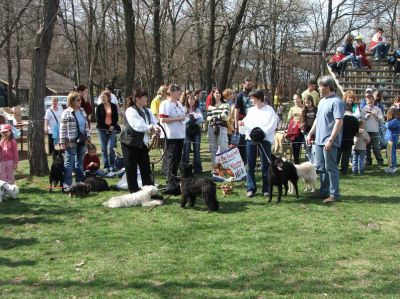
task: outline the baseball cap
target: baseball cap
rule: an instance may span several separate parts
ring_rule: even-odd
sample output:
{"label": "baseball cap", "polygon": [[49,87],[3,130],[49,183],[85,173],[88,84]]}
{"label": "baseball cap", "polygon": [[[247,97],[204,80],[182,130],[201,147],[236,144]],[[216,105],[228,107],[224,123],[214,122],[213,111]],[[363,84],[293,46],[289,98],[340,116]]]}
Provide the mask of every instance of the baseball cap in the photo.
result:
{"label": "baseball cap", "polygon": [[12,126],[9,124],[5,124],[1,126],[1,130],[0,131],[1,133],[9,131],[12,131]]}
{"label": "baseball cap", "polygon": [[373,92],[372,88],[366,88],[365,93],[372,93]]}

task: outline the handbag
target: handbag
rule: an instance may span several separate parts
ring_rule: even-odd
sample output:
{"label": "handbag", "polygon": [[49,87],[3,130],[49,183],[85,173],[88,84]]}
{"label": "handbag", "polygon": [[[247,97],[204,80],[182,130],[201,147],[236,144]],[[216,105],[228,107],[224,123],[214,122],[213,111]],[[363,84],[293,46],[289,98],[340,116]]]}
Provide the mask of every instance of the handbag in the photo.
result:
{"label": "handbag", "polygon": [[300,134],[301,133],[300,126],[301,125],[300,122],[295,122],[292,118],[289,123],[287,128],[287,132],[286,136],[292,141],[294,141],[296,137],[298,137]]}
{"label": "handbag", "polygon": [[75,111],[72,112],[72,113],[75,119],[77,125],[78,135],[76,142],[78,146],[85,146],[88,140],[86,133],[81,132],[80,129],[78,121],[75,114]]}

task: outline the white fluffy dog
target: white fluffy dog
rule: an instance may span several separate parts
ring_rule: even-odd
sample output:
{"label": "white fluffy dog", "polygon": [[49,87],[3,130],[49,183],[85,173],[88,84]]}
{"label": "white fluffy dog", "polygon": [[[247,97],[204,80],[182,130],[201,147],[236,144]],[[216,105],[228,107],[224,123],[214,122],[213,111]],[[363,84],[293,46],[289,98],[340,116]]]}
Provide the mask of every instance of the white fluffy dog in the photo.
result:
{"label": "white fluffy dog", "polygon": [[7,182],[0,180],[0,201],[1,203],[3,199],[7,197],[15,199],[18,197],[19,189],[16,185],[12,184],[8,184]]}
{"label": "white fluffy dog", "polygon": [[[303,179],[305,186],[305,190],[303,191],[309,191],[314,192],[315,190],[315,182],[317,178],[317,175],[316,170],[314,166],[311,162],[305,162],[298,165],[295,165],[299,178]],[[293,187],[290,183],[290,192],[293,193]]]}
{"label": "white fluffy dog", "polygon": [[115,208],[128,207],[137,206],[141,206],[148,207],[161,205],[164,203],[160,200],[152,200],[150,196],[157,194],[158,188],[154,186],[143,186],[140,191],[134,193],[121,195],[110,198],[107,202],[103,203],[104,207]]}

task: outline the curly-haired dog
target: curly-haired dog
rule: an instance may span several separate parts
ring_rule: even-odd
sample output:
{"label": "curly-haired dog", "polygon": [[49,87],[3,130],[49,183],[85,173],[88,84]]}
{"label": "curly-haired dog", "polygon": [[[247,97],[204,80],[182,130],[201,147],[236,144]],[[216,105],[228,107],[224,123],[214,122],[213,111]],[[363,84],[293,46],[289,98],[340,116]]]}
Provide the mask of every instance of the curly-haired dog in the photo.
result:
{"label": "curly-haired dog", "polygon": [[0,201],[1,203],[3,199],[7,197],[14,199],[15,199],[18,197],[19,189],[17,185],[12,184],[8,184],[7,182],[0,180]]}
{"label": "curly-haired dog", "polygon": [[90,191],[98,192],[111,190],[110,189],[106,180],[102,178],[94,176],[89,176],[85,178],[84,183],[88,184],[90,187]]}
{"label": "curly-haired dog", "polygon": [[[61,189],[63,185],[64,171],[64,162],[63,151],[61,150],[54,150],[53,153],[53,161],[51,167],[49,178],[49,185],[50,183],[49,192],[51,193],[53,188],[58,185]],[[63,188],[62,191],[64,191]]]}
{"label": "curly-haired dog", "polygon": [[193,207],[197,196],[201,196],[204,202],[207,207],[209,212],[216,211],[219,209],[219,203],[216,197],[216,185],[211,178],[197,178],[193,177],[192,165],[182,165],[181,170],[180,187],[182,196],[181,199],[181,207],[184,208],[189,201],[189,207]]}
{"label": "curly-haired dog", "polygon": [[68,191],[70,197],[77,196],[81,197],[85,196],[89,194],[91,190],[89,185],[83,182],[73,183],[69,188]]}
{"label": "curly-haired dog", "polygon": [[[305,162],[294,166],[296,167],[298,176],[304,181],[305,187],[304,191],[309,191],[314,192],[315,190],[315,182],[317,179],[317,175],[316,170],[314,166],[311,162]],[[293,188],[292,184],[289,185],[290,193],[293,193]]]}
{"label": "curly-haired dog", "polygon": [[106,202],[102,203],[105,207],[116,208],[138,206],[150,207],[151,206],[158,206],[163,204],[163,201],[159,200],[152,200],[151,196],[155,196],[158,191],[157,187],[149,185],[151,186],[143,186],[140,191],[134,193],[117,196],[111,198]]}

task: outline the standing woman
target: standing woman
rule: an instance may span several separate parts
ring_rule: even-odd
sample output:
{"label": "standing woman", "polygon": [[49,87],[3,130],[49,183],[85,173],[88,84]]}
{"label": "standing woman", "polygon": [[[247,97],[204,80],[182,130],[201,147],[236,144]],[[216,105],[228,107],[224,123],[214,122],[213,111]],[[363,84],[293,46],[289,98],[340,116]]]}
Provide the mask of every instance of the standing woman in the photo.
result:
{"label": "standing woman", "polygon": [[[316,118],[317,112],[317,107],[315,107],[314,103],[313,98],[311,95],[307,95],[305,99],[305,106],[302,113],[303,121],[301,128],[305,139],[307,139],[307,137],[309,133]],[[311,144],[306,144],[305,147],[305,152],[308,159],[311,163],[314,163],[314,157]]]}
{"label": "standing woman", "polygon": [[62,109],[59,109],[58,102],[58,98],[53,96],[52,101],[52,106],[47,109],[45,114],[44,121],[45,119],[44,126],[44,130],[45,132],[48,136],[48,154],[52,154],[54,150],[55,144],[59,143],[59,136],[58,136],[60,120],[62,112]]}
{"label": "standing woman", "polygon": [[67,98],[67,103],[68,107],[62,113],[60,121],[60,140],[61,148],[65,150],[64,173],[64,188],[69,188],[72,183],[72,171],[76,171],[76,182],[80,182],[84,180],[83,160],[86,149],[86,144],[78,145],[79,135],[84,135],[87,137],[87,141],[90,141],[90,132],[86,114],[83,108],[80,107],[81,103],[81,95],[77,92],[70,92]]}
{"label": "standing woman", "polygon": [[261,158],[262,170],[262,192],[264,197],[269,196],[268,173],[268,169],[270,165],[271,153],[271,146],[274,140],[275,131],[278,123],[278,118],[271,106],[267,105],[264,101],[264,93],[260,90],[255,90],[249,94],[253,107],[249,108],[246,117],[237,123],[241,127],[240,131],[245,133],[246,137],[246,150],[248,171],[247,178],[247,197],[251,198],[254,196],[257,190],[255,176],[255,171],[257,155],[257,146],[251,141],[250,134],[253,129],[257,127],[261,129],[265,136],[263,141],[258,145],[263,148],[258,152]]}
{"label": "standing woman", "polygon": [[96,110],[96,114],[98,134],[101,146],[103,163],[105,172],[114,171],[114,167],[115,153],[114,149],[116,145],[116,135],[120,130],[118,123],[118,106],[111,102],[111,94],[107,91],[103,91],[100,96],[102,103],[98,106]]}
{"label": "standing woman", "polygon": [[209,123],[208,130],[208,135],[209,147],[211,154],[211,161],[213,164],[213,170],[216,165],[216,153],[219,147],[221,153],[229,148],[228,139],[228,135],[227,122],[229,114],[229,104],[224,101],[221,90],[219,88],[215,88],[214,92],[212,94],[211,102],[207,110],[207,119]]}
{"label": "standing woman", "polygon": [[177,183],[176,178],[182,154],[186,129],[186,118],[185,109],[179,101],[181,93],[180,88],[177,84],[173,84],[168,87],[167,95],[169,96],[160,104],[159,111],[159,119],[165,130],[166,138],[166,149],[163,164],[167,173],[167,178],[168,184],[164,193],[167,194],[180,194],[180,188]]}
{"label": "standing woman", "polygon": [[81,97],[81,106],[79,107],[83,108],[87,116],[87,117],[90,129],[90,118],[93,111],[88,91],[89,91],[88,88],[84,85],[79,85],[76,87],[76,91],[79,92],[79,93]]}
{"label": "standing woman", "polygon": [[148,185],[153,185],[154,183],[151,177],[151,172],[148,145],[150,139],[150,135],[155,132],[159,132],[159,128],[157,126],[157,120],[150,110],[146,108],[148,101],[148,95],[146,91],[140,89],[134,90],[134,96],[127,99],[128,107],[125,112],[125,126],[121,133],[120,139],[126,173],[128,188],[129,192],[132,193],[139,191],[139,188],[137,180],[137,167],[139,167],[143,186]]}
{"label": "standing woman", "polygon": [[357,103],[357,101],[356,94],[351,90],[349,90],[345,92],[343,97],[345,104],[347,103],[351,105],[351,109],[354,117],[355,116],[358,120],[360,118],[361,114],[360,108],[359,107]]}
{"label": "standing woman", "polygon": [[300,129],[303,122],[303,108],[302,99],[300,94],[295,94],[293,97],[294,105],[290,109],[288,115],[289,125],[288,123],[287,135],[290,139],[292,144],[293,156],[295,164],[300,164],[300,153],[302,144],[304,140],[304,137]]}
{"label": "standing woman", "polygon": [[195,174],[202,174],[202,168],[200,154],[201,132],[201,125],[203,122],[203,116],[201,111],[199,108],[199,104],[192,93],[186,97],[184,104],[186,113],[189,117],[189,120],[186,125],[186,135],[183,152],[182,163],[189,164],[190,149],[193,142],[193,152],[194,158],[193,169]]}

